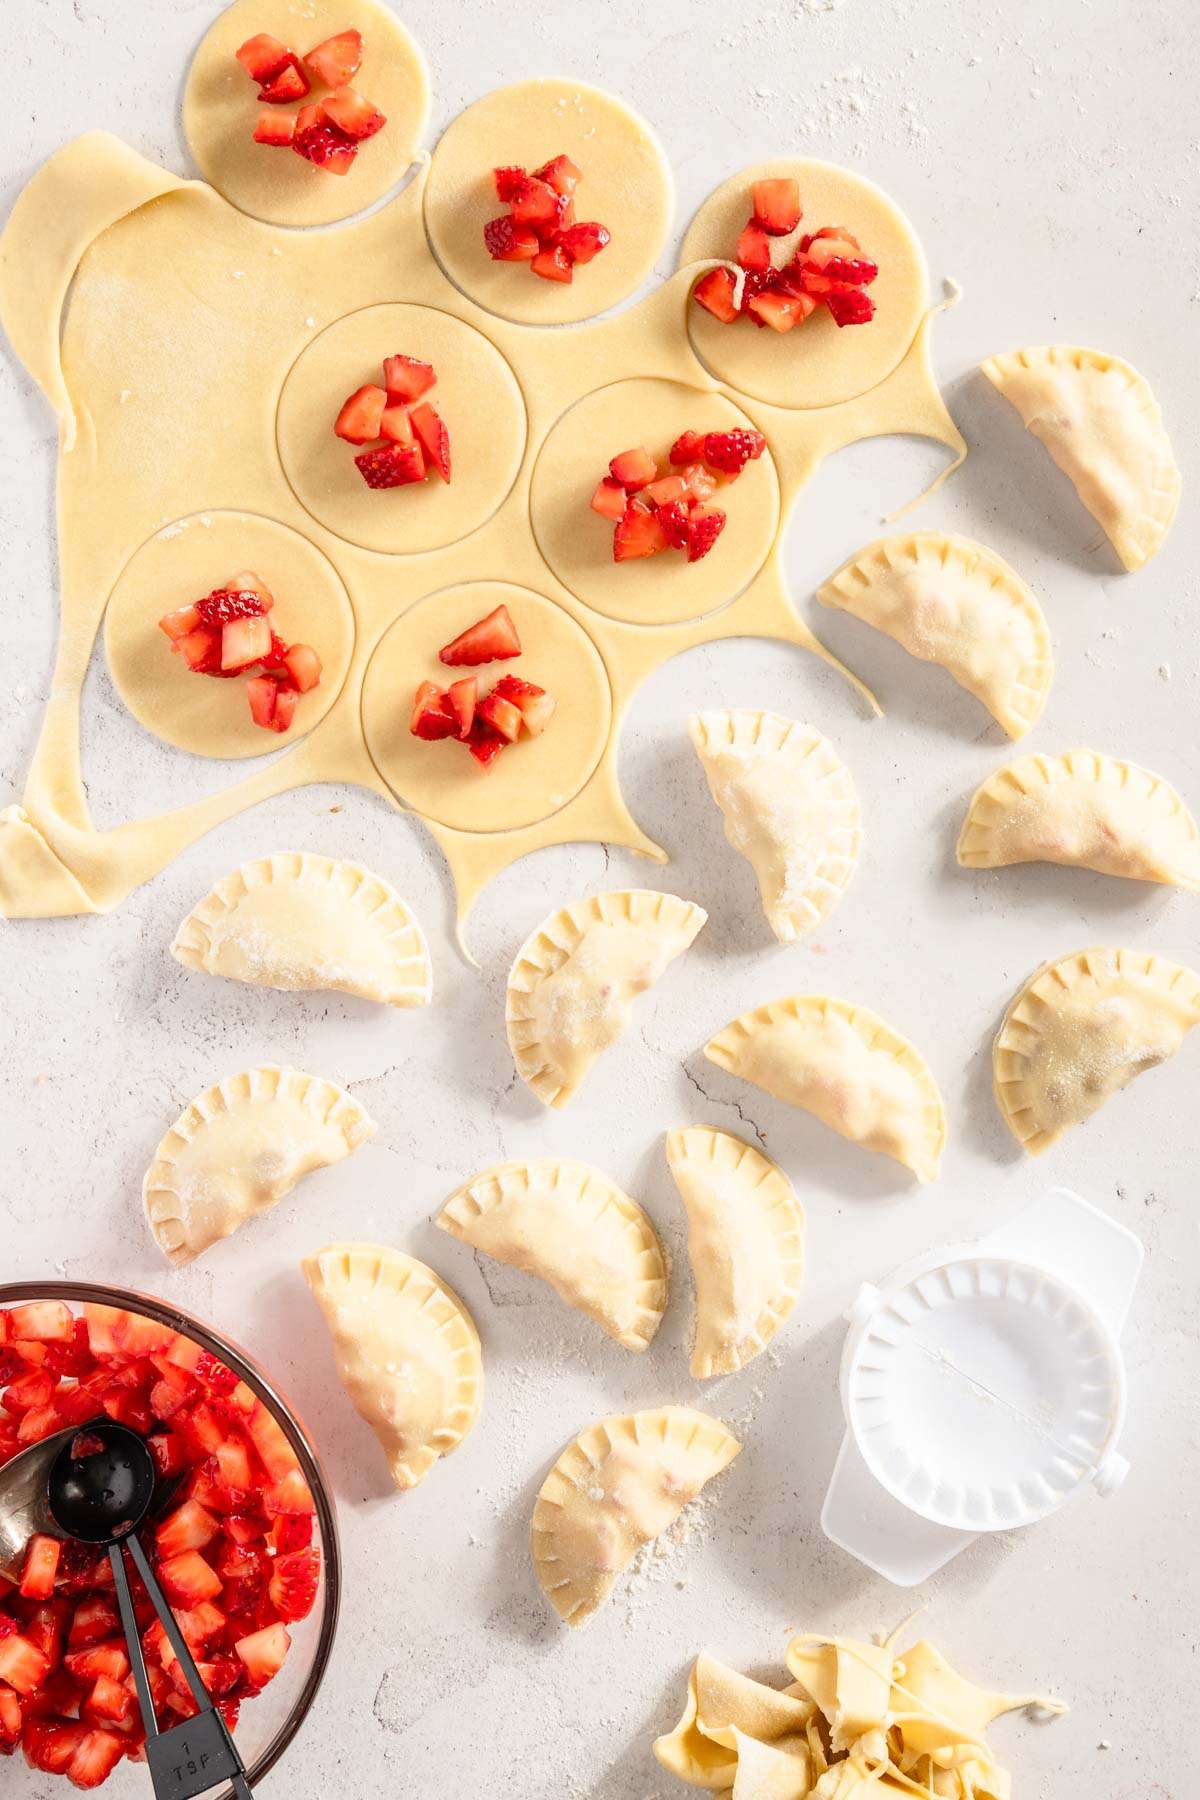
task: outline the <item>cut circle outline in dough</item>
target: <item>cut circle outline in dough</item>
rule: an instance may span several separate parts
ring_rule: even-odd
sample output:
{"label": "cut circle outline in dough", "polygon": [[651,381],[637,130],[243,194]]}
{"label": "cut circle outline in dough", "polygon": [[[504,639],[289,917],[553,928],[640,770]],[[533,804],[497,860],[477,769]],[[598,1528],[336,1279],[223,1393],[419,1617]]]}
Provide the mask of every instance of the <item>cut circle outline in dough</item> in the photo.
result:
{"label": "cut circle outline in dough", "polygon": [[[392,11],[373,0],[306,0],[302,8],[292,0],[235,0],[215,20],[195,52],[185,84],[182,116],[184,133],[195,161],[213,188],[240,211],[257,220],[285,228],[338,224],[372,207],[396,187],[412,165],[429,116],[430,80],[422,51]],[[353,84],[386,115],[387,125],[362,145],[348,174],[339,177],[306,161],[289,149],[260,145],[252,135],[260,104],[252,79],[234,57],[239,45],[262,31],[277,37],[302,57],[327,38],[354,27],[363,35],[363,61]],[[328,91],[316,83],[304,103],[321,98]]]}
{"label": "cut circle outline in dough", "polygon": [[[465,833],[507,832],[532,827],[560,811],[583,789],[601,762],[613,726],[614,704],[607,666],[593,639],[571,612],[543,594],[502,582],[479,581],[428,594],[404,610],[376,645],[367,667],[362,690],[362,722],[368,750],[382,780],[404,806],[442,826]],[[427,742],[412,735],[409,723],[412,697],[422,679],[442,685],[455,677],[477,674],[481,696],[505,670],[541,685],[560,703],[547,729],[537,738],[522,737],[485,770],[456,739]],[[443,644],[502,603],[507,606],[522,642],[521,656],[473,669],[441,665],[436,653]],[[487,796],[484,823],[479,819],[479,793]]]}
{"label": "cut circle outline in dough", "polygon": [[[263,515],[224,509],[188,515],[161,528],[129,557],[109,595],[104,618],[104,644],[109,673],[121,701],[141,726],[164,743],[203,757],[230,761],[262,756],[298,742],[328,714],[339,697],[355,650],[356,624],[354,609],[339,571],[311,541],[291,527]],[[299,697],[295,721],[284,740],[256,725],[250,714],[244,678],[223,679],[193,674],[157,625],[163,614],[193,603],[244,569],[253,569],[276,597],[271,624],[288,643],[309,642],[322,660],[320,686]]]}
{"label": "cut circle outline in dough", "polygon": [[928,308],[928,276],[922,247],[908,219],[881,188],[854,172],[820,160],[782,157],[745,168],[721,184],[701,205],[683,238],[678,266],[719,259],[733,261],[738,236],[753,211],[751,188],[759,180],[793,177],[798,182],[804,215],[796,232],[774,242],[773,257],[786,263],[799,236],[827,225],[842,225],[860,239],[863,255],[877,262],[880,271],[870,290],[878,311],[866,325],[839,328],[824,307],[786,335],[757,328],[746,318],[723,324],[689,298],[686,323],[693,349],[707,368],[738,393],[793,411],[820,409],[856,399],[880,384],[904,361]]}
{"label": "cut circle outline in dough", "polygon": [[754,422],[732,400],[713,391],[663,377],[633,377],[596,388],[566,409],[546,435],[534,463],[529,500],[533,537],[550,570],[581,603],[615,622],[639,625],[676,624],[706,618],[730,605],[752,582],[770,556],[778,536],[781,513],[780,483],[770,446],[732,482],[721,483],[706,506],[726,512],[728,523],[705,558],[690,564],[681,550],[665,550],[651,557],[616,563],[613,557],[613,524],[590,509],[590,498],[613,456],[641,445],[663,466],[670,446],[682,431],[757,430]]}
{"label": "cut circle outline in dough", "polygon": [[[495,316],[525,325],[552,325],[585,321],[625,300],[649,276],[666,241],[674,200],[673,175],[665,153],[649,125],[621,100],[588,83],[538,77],[496,89],[471,104],[448,125],[433,152],[424,195],[425,224],[431,248],[445,273],[466,297]],[[611,242],[588,264],[575,267],[572,283],[550,282],[533,275],[527,265],[493,261],[483,241],[483,225],[507,210],[496,196],[492,175],[494,166],[520,166],[531,171],[561,152],[571,157],[583,172],[576,198],[578,220],[603,223],[611,233]]]}
{"label": "cut circle outline in dough", "polygon": [[[481,329],[438,307],[408,302],[386,302],[357,309],[331,322],[304,346],[288,371],[279,394],[276,416],[276,443],[283,474],[303,510],[332,535],[362,549],[396,557],[443,549],[465,540],[495,516],[513,492],[528,443],[528,414],[524,393],[507,358]],[[433,470],[420,482],[382,491],[368,487],[354,461],[359,449],[334,434],[334,423],[345,400],[363,385],[382,385],[384,357],[400,353],[432,364],[438,381],[425,397],[441,415],[450,435],[451,481],[445,484]]]}

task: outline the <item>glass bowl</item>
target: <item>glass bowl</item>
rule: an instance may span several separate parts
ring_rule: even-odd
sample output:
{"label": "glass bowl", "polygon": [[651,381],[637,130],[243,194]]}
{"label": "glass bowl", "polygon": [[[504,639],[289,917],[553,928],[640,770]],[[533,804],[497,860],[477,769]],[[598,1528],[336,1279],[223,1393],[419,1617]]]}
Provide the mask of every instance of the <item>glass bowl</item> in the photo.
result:
{"label": "glass bowl", "polygon": [[[71,1281],[0,1283],[0,1309],[42,1299],[64,1301],[77,1312],[86,1301],[143,1315],[195,1342],[231,1368],[251,1388],[277,1421],[298,1459],[316,1506],[316,1540],[322,1552],[322,1569],[316,1604],[307,1619],[289,1627],[293,1645],[280,1673],[263,1692],[243,1706],[235,1735],[251,1787],[262,1781],[285,1754],[305,1720],[323,1680],[333,1649],[341,1598],[341,1559],[335,1508],[329,1484],[308,1435],[294,1409],[255,1361],[232,1341],[178,1307],[148,1295],[100,1285]],[[130,1800],[150,1794],[150,1779],[145,1763],[121,1762],[101,1791],[115,1800]],[[14,1768],[25,1768],[19,1749],[5,1768],[6,1790]],[[228,1787],[212,1800],[236,1800]],[[71,1789],[64,1776],[58,1778],[65,1796]]]}

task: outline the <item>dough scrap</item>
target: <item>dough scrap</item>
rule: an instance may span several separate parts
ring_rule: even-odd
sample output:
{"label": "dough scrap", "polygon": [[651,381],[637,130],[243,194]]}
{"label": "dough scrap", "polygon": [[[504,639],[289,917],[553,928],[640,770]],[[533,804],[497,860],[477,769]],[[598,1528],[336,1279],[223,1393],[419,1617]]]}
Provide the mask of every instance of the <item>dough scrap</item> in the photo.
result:
{"label": "dough scrap", "polygon": [[741,1445],[721,1422],[691,1407],[671,1406],[602,1419],[584,1430],[562,1453],[541,1487],[533,1513],[531,1539],[534,1566],[540,1586],[560,1616],[571,1626],[581,1626],[607,1597],[638,1550],[671,1526],[685,1506],[740,1453]]}
{"label": "dough scrap", "polygon": [[483,1404],[483,1370],[480,1337],[469,1312],[454,1291],[425,1264],[392,1248],[371,1244],[337,1243],[303,1260],[302,1271],[323,1312],[334,1343],[338,1372],[357,1411],[380,1440],[397,1488],[407,1491],[420,1483],[438,1460],[454,1452],[473,1428]]}
{"label": "dough scrap", "polygon": [[986,1743],[983,1732],[1002,1713],[1030,1706],[1054,1715],[1067,1711],[1062,1702],[1034,1694],[991,1693],[958,1675],[934,1646],[923,1640],[904,1652],[895,1646],[903,1626],[884,1643],[819,1635],[796,1635],[788,1646],[787,1661],[795,1685],[782,1691],[737,1674],[706,1653],[698,1657],[690,1676],[683,1714],[674,1730],[654,1742],[654,1754],[665,1769],[695,1786],[730,1791],[733,1800],[869,1800],[885,1794],[928,1796],[933,1800],[1012,1800],[1011,1778]]}
{"label": "dough scrap", "polygon": [[751,864],[758,879],[765,915],[779,942],[790,942],[820,924],[834,909],[855,873],[861,841],[861,813],[854,782],[829,741],[814,729],[775,713],[746,709],[705,712],[690,718],[689,732],[713,796],[723,814],[727,839]]}
{"label": "dough scrap", "polygon": [[236,980],[284,990],[336,990],[402,1009],[430,1003],[433,974],[426,942],[417,919],[390,884],[361,865],[307,852],[282,852],[245,864],[217,884],[182,922],[170,954],[187,967]]}
{"label": "dough scrap", "polygon": [[1084,748],[1054,756],[1036,752],[1006,765],[979,787],[970,804],[957,846],[958,863],[971,868],[995,868],[1033,861],[1088,868],[1103,874],[1200,890],[1200,836],[1195,819],[1172,784],[1138,765]]}
{"label": "dough scrap", "polygon": [[764,1005],[736,1019],[706,1045],[704,1055],[717,1066],[760,1087],[772,1096],[808,1111],[842,1136],[906,1165],[923,1182],[936,1180],[947,1133],[943,1102],[930,1069],[915,1047],[872,1011],[844,1000],[818,995],[797,995]]}
{"label": "dough scrap", "polygon": [[1011,738],[1021,738],[1041,716],[1055,671],[1049,627],[1037,599],[1013,569],[993,551],[971,539],[939,532],[919,532],[879,540],[863,548],[817,591],[817,600],[826,607],[847,612],[882,631],[920,660],[937,663],[984,705]]}
{"label": "dough scrap", "polygon": [[274,1207],[308,1172],[342,1160],[374,1134],[376,1126],[356,1099],[330,1081],[277,1065],[263,1065],[219,1082],[198,1096],[161,1140],[143,1182],[143,1200],[149,1227],[165,1257],[176,1266],[184,1265],[258,1215]]}
{"label": "dough scrap", "polygon": [[1082,1123],[1137,1076],[1173,1056],[1200,1017],[1200,974],[1154,954],[1130,949],[1094,947],[1043,965],[1016,995],[1007,1010],[993,1048],[994,1087],[998,1106],[1012,1133],[1030,1154],[1042,1154],[1074,1126]]}
{"label": "dough scrap", "polygon": [[622,890],[594,896],[552,913],[522,946],[509,974],[506,1008],[508,1041],[521,1077],[545,1105],[560,1108],[570,1101],[598,1056],[620,1037],[630,1017],[633,1000],[659,979],[671,962],[692,943],[708,919],[704,910],[673,895],[647,890]]}
{"label": "dough scrap", "polygon": [[626,1348],[637,1353],[647,1349],[661,1322],[668,1296],[668,1268],[661,1244],[647,1213],[602,1172],[586,1164],[563,1157],[501,1163],[476,1175],[449,1198],[435,1222],[450,1235],[497,1259],[544,1279],[567,1304],[583,1312]]}
{"label": "dough scrap", "polygon": [[1017,410],[1028,430],[1042,441],[1054,461],[1072,481],[1081,501],[1104,530],[1126,571],[1136,570],[1157,553],[1177,512],[1182,481],[1159,405],[1148,382],[1126,360],[1098,351],[1067,345],[1029,347],[989,358],[981,365],[983,374]]}
{"label": "dough scrap", "polygon": [[804,1212],[787,1177],[777,1165],[743,1139],[709,1126],[694,1126],[670,1132],[665,1142],[668,1164],[685,1207],[689,1225],[689,1253],[696,1290],[696,1321],[690,1373],[699,1380],[734,1372],[759,1355],[792,1313],[804,1280]]}

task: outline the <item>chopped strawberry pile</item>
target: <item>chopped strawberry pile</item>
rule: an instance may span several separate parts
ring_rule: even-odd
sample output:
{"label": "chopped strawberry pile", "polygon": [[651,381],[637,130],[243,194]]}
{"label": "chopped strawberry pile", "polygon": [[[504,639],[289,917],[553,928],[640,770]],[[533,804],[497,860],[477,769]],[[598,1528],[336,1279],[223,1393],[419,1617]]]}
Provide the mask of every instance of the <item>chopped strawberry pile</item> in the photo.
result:
{"label": "chopped strawberry pile", "polygon": [[[416,692],[410,718],[411,734],[429,742],[450,738],[465,745],[482,767],[489,767],[506,747],[523,737],[539,737],[550,723],[558,704],[542,687],[505,672],[490,691],[481,695],[477,676],[464,676],[443,689],[430,680],[422,682]],[[441,648],[438,660],[450,667],[477,667],[485,663],[515,658],[521,654],[521,642],[508,609],[502,604]]]}
{"label": "chopped strawberry pile", "polygon": [[[259,87],[259,99],[265,103],[253,131],[254,142],[271,147],[288,147],[318,167],[340,176],[349,173],[361,143],[381,131],[387,121],[382,112],[350,84],[361,66],[364,39],[358,30],[347,30],[321,43],[302,58],[282,41],[264,32],[249,39],[235,52],[237,60]],[[329,90],[322,99],[304,104],[296,113],[282,113],[272,109],[306,100],[315,83]]]}
{"label": "chopped strawberry pile", "polygon": [[610,231],[596,221],[576,222],[576,193],[583,173],[571,159],[561,153],[531,173],[518,166],[497,167],[492,173],[497,196],[510,210],[485,224],[483,234],[485,245],[492,260],[528,263],[532,273],[544,279],[562,283],[572,283],[575,266],[589,263],[610,243]]}
{"label": "chopped strawberry pile", "polygon": [[[78,1319],[64,1303],[47,1299],[0,1312],[0,1463],[60,1430],[106,1415],[145,1435],[162,1477],[177,1483],[166,1514],[143,1532],[143,1542],[207,1687],[232,1730],[243,1700],[257,1695],[281,1668],[291,1646],[288,1626],[308,1616],[317,1598],[322,1558],[313,1538],[315,1506],[297,1461],[277,1420],[236,1373],[191,1340],[139,1314],[87,1303]],[[0,1588],[0,1757],[21,1749],[33,1769],[65,1775],[78,1789],[98,1788],[122,1759],[144,1760],[144,1733],[106,1554],[86,1546],[38,1535],[27,1546],[18,1586]],[[130,1576],[158,1723],[163,1730],[196,1714],[196,1705],[139,1578]],[[77,1459],[97,1446],[80,1431],[70,1448]]]}
{"label": "chopped strawberry pile", "polygon": [[671,447],[665,463],[660,465],[643,446],[617,454],[591,497],[590,509],[613,522],[613,559],[618,562],[651,556],[667,549],[680,549],[692,563],[707,555],[725,527],[728,515],[720,509],[706,505],[721,484],[736,480],[748,462],[761,456],[767,443],[757,430],[737,428],[726,432],[683,432]]}
{"label": "chopped strawberry pile", "polygon": [[302,643],[288,644],[275,633],[267,616],[276,604],[273,594],[253,571],[240,571],[225,584],[191,605],[167,613],[157,622],[171,643],[172,651],[182,656],[191,673],[230,679],[260,669],[247,683],[247,697],[255,724],[281,734],[291,727],[300,695],[320,685],[322,665],[313,647]]}
{"label": "chopped strawberry pile", "polygon": [[[746,316],[756,325],[784,333],[803,323],[823,304],[838,326],[868,323],[875,315],[875,303],[865,290],[877,278],[878,266],[863,253],[857,239],[843,226],[824,226],[814,233],[795,237],[802,216],[798,184],[790,178],[761,180],[753,185],[753,211],[738,240],[734,257],[743,274],[740,298],[737,279],[729,268],[713,269],[693,289],[693,300],[724,324]],[[775,240],[790,239],[777,255]]]}
{"label": "chopped strawberry pile", "polygon": [[367,485],[376,490],[423,482],[432,470],[445,484],[451,481],[450,435],[447,426],[431,403],[423,398],[437,383],[432,365],[404,355],[392,355],[383,360],[383,385],[369,384],[360,388],[344,402],[333,427],[335,434],[351,444],[372,446],[355,457],[355,464]]}

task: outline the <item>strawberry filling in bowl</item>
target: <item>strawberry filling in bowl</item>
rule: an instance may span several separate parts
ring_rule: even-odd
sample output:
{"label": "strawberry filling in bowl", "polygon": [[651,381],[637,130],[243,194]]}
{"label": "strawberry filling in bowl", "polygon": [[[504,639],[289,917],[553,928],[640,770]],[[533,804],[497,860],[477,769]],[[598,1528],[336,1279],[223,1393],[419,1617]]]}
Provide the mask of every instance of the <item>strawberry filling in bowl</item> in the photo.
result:
{"label": "strawberry filling in bowl", "polygon": [[[296,1736],[320,1685],[332,1650],[340,1599],[340,1558],[333,1500],[310,1443],[289,1405],[245,1353],[178,1309],[142,1296],[81,1283],[0,1285],[0,1465],[48,1436],[106,1415],[144,1436],[160,1472],[160,1491],[141,1539],[204,1682],[237,1739],[252,1785],[273,1767]],[[82,1544],[35,1535],[11,1581],[0,1578],[0,1756],[23,1755],[30,1766],[87,1790],[110,1782],[113,1795],[145,1793],[147,1772],[122,1766],[144,1760],[144,1735],[107,1556]],[[135,1605],[156,1716],[163,1731],[195,1714],[194,1700],[144,1590],[134,1576]]]}

